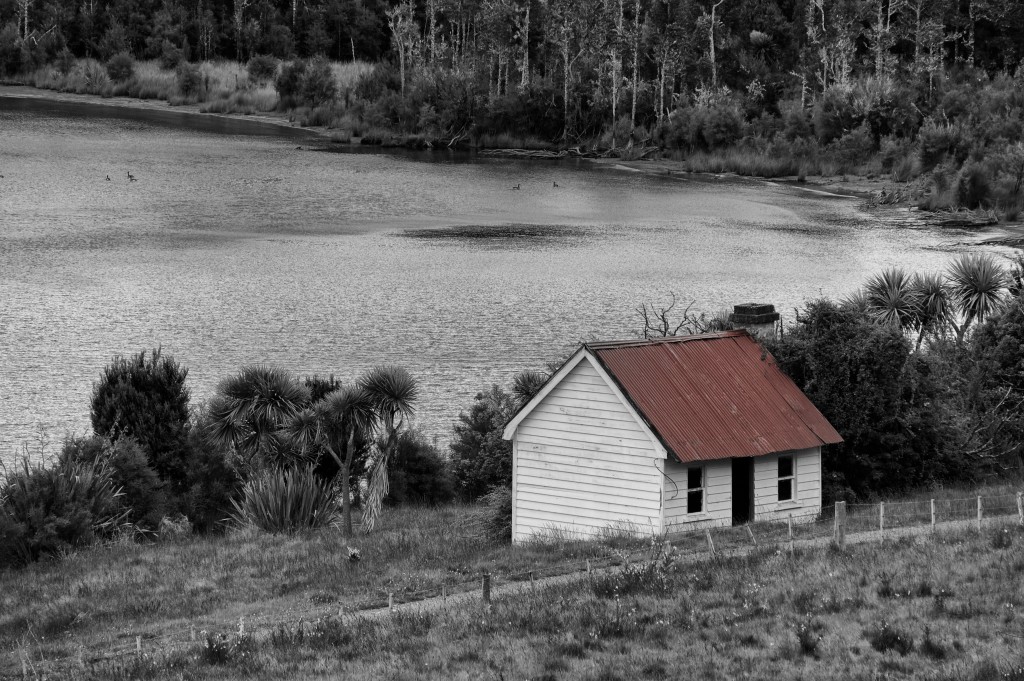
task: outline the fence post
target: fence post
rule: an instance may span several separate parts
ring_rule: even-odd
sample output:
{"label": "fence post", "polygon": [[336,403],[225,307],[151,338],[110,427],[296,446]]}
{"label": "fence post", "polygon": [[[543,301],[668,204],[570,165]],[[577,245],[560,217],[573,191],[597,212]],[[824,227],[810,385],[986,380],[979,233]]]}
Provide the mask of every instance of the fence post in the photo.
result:
{"label": "fence post", "polygon": [[1020,492],[1017,492],[1017,506],[1018,510],[1019,522],[1024,527],[1024,493]]}
{"label": "fence post", "polygon": [[390,612],[394,612],[394,596],[393,592],[389,592],[388,597],[388,608]]}
{"label": "fence post", "polygon": [[490,604],[491,598],[491,576],[489,572],[484,572],[482,580],[482,596],[484,604]]}
{"label": "fence post", "polygon": [[531,594],[535,594],[536,589],[535,588],[535,575],[533,570],[532,569],[529,573],[530,578]]}
{"label": "fence post", "polygon": [[142,654],[141,640],[141,636],[137,636],[136,639],[136,651],[139,656],[143,655]]}
{"label": "fence post", "polygon": [[977,498],[977,526],[979,531],[981,530],[983,513],[982,506],[982,496],[979,495]]}
{"label": "fence post", "polygon": [[749,524],[746,525],[747,532],[755,548],[757,547],[757,541],[755,537]]}
{"label": "fence post", "polygon": [[936,511],[935,500],[931,498],[930,503],[931,521],[931,525],[933,532],[936,528]]}
{"label": "fence post", "polygon": [[884,531],[884,509],[885,505],[883,500],[879,505],[880,506],[879,513],[879,530],[880,532]]}
{"label": "fence post", "polygon": [[789,545],[789,549],[792,557],[794,553],[793,529],[792,522],[792,513],[789,513],[787,519],[787,524]]}
{"label": "fence post", "polygon": [[841,548],[845,546],[846,509],[846,501],[837,501],[835,505],[835,538],[838,545]]}
{"label": "fence post", "polygon": [[443,603],[447,603],[447,588],[446,584],[442,584],[442,597]]}
{"label": "fence post", "polygon": [[716,550],[709,529],[705,529],[705,533],[712,557],[716,557]]}

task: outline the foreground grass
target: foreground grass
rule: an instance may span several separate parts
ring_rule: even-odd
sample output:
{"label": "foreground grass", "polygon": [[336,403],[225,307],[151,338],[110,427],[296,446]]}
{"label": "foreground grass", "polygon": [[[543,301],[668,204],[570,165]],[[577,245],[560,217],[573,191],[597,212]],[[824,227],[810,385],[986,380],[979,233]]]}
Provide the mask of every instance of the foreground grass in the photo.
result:
{"label": "foreground grass", "polygon": [[[149,544],[126,541],[84,550],[55,561],[40,562],[21,570],[0,571],[0,651],[33,648],[36,659],[59,660],[75,659],[86,652],[135,643],[135,637],[184,637],[192,629],[219,629],[242,618],[253,624],[314,618],[322,613],[384,605],[392,592],[399,603],[425,588],[474,582],[482,571],[494,572],[496,581],[523,570],[608,554],[609,544],[567,541],[513,547],[486,540],[477,519],[478,508],[453,505],[439,509],[405,508],[387,512],[381,530],[348,541],[335,529],[300,535],[272,535],[237,530],[222,536],[198,536]],[[350,560],[350,548],[359,551],[359,561]],[[609,540],[621,546],[626,540]]]}
{"label": "foreground grass", "polygon": [[258,639],[248,634],[210,635],[180,649],[79,664],[67,678],[187,678],[191,679],[376,678],[413,679],[482,678],[622,680],[676,678],[834,679],[917,678],[961,680],[1024,679],[1024,530],[990,529],[848,548],[798,551],[795,556],[768,550],[747,557],[685,565],[663,560],[572,584],[542,589],[536,594],[497,599],[489,610],[477,604],[436,611],[398,613],[378,618],[322,618],[310,623],[280,627]]}

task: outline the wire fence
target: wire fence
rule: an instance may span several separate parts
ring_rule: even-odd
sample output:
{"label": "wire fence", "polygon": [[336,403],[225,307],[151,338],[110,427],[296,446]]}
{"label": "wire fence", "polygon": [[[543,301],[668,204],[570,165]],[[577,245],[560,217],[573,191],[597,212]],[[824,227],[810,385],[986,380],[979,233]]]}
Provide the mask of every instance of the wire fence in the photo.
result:
{"label": "wire fence", "polygon": [[[482,591],[482,601],[488,603],[492,589],[530,584],[587,573],[591,574],[621,565],[647,560],[670,544],[677,559],[683,562],[719,557],[746,555],[758,550],[794,551],[795,547],[883,539],[890,533],[918,534],[941,528],[972,527],[981,530],[987,521],[1014,522],[1024,526],[1024,492],[1010,494],[863,504],[840,503],[817,510],[785,515],[777,513],[769,519],[736,526],[706,526],[697,530],[677,531],[631,543],[617,530],[599,537],[604,541],[622,541],[622,548],[606,550],[589,558],[530,566],[525,569],[492,574],[482,573],[460,579],[443,580],[417,591],[379,592],[341,604],[315,605],[293,613],[290,621],[261,626],[247,632],[244,618],[238,622],[237,634],[270,637],[274,632],[327,617],[366,616],[374,611],[392,612],[400,605],[438,599],[443,606],[451,598],[465,602],[468,594]],[[203,645],[203,633],[191,628],[186,632],[154,636],[136,636],[135,645],[76,660],[79,666],[115,663],[121,659],[155,650],[167,654]],[[67,658],[56,663],[30,657],[19,650],[23,678],[35,678],[48,667],[69,665]],[[475,519],[463,525],[459,534],[485,541],[483,524]],[[575,533],[561,529],[551,535],[565,541]],[[399,532],[402,528],[386,528],[381,532]]]}

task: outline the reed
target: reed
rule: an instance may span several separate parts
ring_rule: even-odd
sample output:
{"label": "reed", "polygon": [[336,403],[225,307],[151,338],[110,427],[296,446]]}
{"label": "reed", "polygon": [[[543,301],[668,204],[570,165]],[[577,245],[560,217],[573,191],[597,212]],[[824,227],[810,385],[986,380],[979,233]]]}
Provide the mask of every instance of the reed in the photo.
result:
{"label": "reed", "polygon": [[336,526],[340,519],[340,509],[330,484],[320,480],[314,473],[311,466],[289,470],[270,470],[244,485],[240,500],[231,500],[234,510],[231,515],[233,522],[240,527],[252,527],[270,532],[291,532]]}

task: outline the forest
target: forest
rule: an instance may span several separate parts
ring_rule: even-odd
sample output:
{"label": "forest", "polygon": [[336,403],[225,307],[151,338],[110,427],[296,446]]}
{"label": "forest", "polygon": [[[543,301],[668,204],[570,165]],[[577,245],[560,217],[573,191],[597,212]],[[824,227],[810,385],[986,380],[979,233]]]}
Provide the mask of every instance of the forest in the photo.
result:
{"label": "forest", "polygon": [[883,196],[885,202],[912,201],[929,210],[985,209],[991,218],[1015,221],[1024,205],[1024,68],[1024,4],[1011,0],[406,0],[257,1],[93,0],[80,4],[34,0],[0,0],[0,76],[11,82],[80,93],[164,99],[173,104],[199,103],[202,111],[224,113],[287,112],[296,123],[334,128],[333,140],[432,147],[521,148],[609,154],[632,160],[659,156],[684,162],[685,170],[771,177],[854,176],[886,180],[904,186]]}

